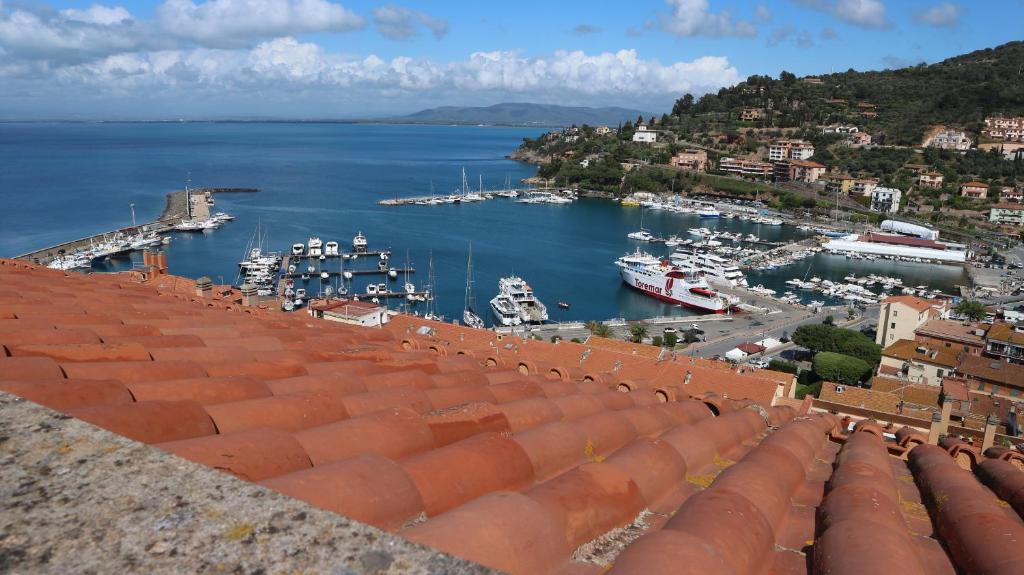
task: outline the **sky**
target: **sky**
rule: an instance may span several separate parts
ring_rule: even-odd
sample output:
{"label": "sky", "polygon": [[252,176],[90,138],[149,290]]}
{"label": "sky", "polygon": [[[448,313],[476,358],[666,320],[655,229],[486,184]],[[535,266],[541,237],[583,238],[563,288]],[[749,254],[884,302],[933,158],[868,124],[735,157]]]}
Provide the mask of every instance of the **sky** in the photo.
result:
{"label": "sky", "polygon": [[111,0],[107,3],[75,0],[0,0],[0,119],[363,118],[403,114],[440,105],[482,106],[511,101],[597,106],[614,105],[661,113],[684,92],[700,95],[733,84],[753,74],[778,75],[783,69],[804,76],[832,71],[882,69],[935,61],[1024,37],[1024,0],[770,0],[747,2],[725,0],[537,1],[496,2],[325,0]]}

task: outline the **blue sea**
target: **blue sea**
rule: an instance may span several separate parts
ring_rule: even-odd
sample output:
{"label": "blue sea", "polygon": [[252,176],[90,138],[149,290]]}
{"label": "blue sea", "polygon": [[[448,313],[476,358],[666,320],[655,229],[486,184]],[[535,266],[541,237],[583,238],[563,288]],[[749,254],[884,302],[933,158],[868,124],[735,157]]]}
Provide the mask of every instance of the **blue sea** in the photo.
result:
{"label": "blue sea", "polygon": [[[504,159],[526,137],[536,136],[543,130],[528,128],[315,123],[8,123],[0,127],[0,256],[10,256],[131,224],[131,203],[140,223],[160,215],[168,192],[182,188],[190,177],[193,187],[258,187],[258,194],[216,194],[216,209],[237,217],[213,233],[175,234],[167,251],[171,273],[192,277],[207,276],[230,284],[258,225],[266,234],[265,248],[283,252],[314,235],[350,247],[353,235],[362,230],[373,249],[391,249],[394,264],[403,264],[408,253],[417,286],[426,282],[428,257],[433,256],[438,310],[449,317],[460,317],[464,298],[467,250],[472,243],[477,307],[483,311],[497,290],[498,278],[515,272],[529,281],[555,321],[685,315],[691,313],[650,299],[621,284],[613,260],[637,246],[625,236],[640,227],[641,211],[604,200],[582,200],[570,205],[529,205],[501,199],[469,204],[388,207],[377,205],[382,198],[449,193],[459,186],[463,167],[473,188],[482,176],[485,189],[501,189],[507,177],[514,183],[535,174],[537,167]],[[908,286],[922,284],[947,291],[966,280],[961,267],[850,260],[837,256],[819,255],[786,268],[750,274],[750,282],[785,291],[784,280],[809,274],[838,281],[848,273],[900,275]],[[760,227],[733,219],[710,223],[691,215],[646,212],[643,225],[659,235],[685,234],[687,227],[704,226],[754,233],[773,242],[804,237],[794,227]],[[100,271],[129,268],[133,261],[125,258],[98,265]],[[357,278],[353,287],[359,293],[378,278]],[[558,300],[570,303],[568,311],[556,307]]]}

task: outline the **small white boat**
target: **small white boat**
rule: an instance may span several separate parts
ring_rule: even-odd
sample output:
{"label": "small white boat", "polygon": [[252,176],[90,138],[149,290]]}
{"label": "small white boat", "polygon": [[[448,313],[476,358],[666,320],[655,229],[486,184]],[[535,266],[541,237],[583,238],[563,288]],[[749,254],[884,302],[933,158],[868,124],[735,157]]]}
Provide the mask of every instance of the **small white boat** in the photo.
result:
{"label": "small white boat", "polygon": [[306,292],[305,288],[299,288],[295,291],[296,299],[299,300],[304,300],[306,297]]}
{"label": "small white boat", "polygon": [[339,246],[338,242],[334,241],[328,241],[325,245],[324,250],[324,254],[328,256],[339,256]]}
{"label": "small white boat", "polygon": [[627,234],[627,238],[640,241],[645,241],[650,242],[654,237],[651,233],[642,229],[638,231],[632,232]]}
{"label": "small white boat", "polygon": [[330,278],[329,273],[325,271],[324,271],[320,273],[320,278],[325,280]]}
{"label": "small white boat", "polygon": [[369,295],[374,295],[378,293],[378,286],[375,284],[368,284],[366,288],[366,293]]}
{"label": "small white boat", "polygon": [[300,243],[295,243],[292,247],[292,255],[300,256],[304,254],[305,248],[304,244]]}

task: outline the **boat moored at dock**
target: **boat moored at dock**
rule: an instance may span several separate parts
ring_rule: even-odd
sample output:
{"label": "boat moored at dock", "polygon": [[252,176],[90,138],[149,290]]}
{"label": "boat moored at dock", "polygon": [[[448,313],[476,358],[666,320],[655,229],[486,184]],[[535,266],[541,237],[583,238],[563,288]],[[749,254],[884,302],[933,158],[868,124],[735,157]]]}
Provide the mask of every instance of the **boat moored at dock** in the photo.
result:
{"label": "boat moored at dock", "polygon": [[625,255],[616,261],[623,282],[647,295],[671,303],[694,309],[715,313],[726,313],[739,303],[738,298],[718,292],[712,289],[699,271],[693,268],[682,268],[638,250],[634,253]]}

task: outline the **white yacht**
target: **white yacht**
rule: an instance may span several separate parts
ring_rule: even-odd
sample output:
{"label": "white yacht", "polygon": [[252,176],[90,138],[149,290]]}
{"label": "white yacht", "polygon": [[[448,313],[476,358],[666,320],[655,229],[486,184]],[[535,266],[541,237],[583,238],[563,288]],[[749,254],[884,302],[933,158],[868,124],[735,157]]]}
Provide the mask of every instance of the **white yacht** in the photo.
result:
{"label": "white yacht", "polygon": [[318,257],[323,255],[323,244],[322,240],[318,237],[309,237],[308,246],[308,255],[311,257]]}
{"label": "white yacht", "polygon": [[300,243],[295,243],[292,247],[292,252],[291,252],[293,256],[301,256],[305,253],[305,248],[304,244]]}
{"label": "white yacht", "polygon": [[518,308],[522,322],[533,323],[542,323],[548,319],[547,307],[535,296],[533,290],[525,280],[517,276],[513,275],[499,279],[499,295],[507,295]]}
{"label": "white yacht", "polygon": [[334,241],[329,241],[325,244],[324,251],[324,255],[329,256],[339,256],[339,246],[338,242]]}
{"label": "white yacht", "polygon": [[671,256],[671,263],[683,267],[692,267],[703,273],[709,281],[718,282],[734,287],[747,285],[747,281],[744,275],[739,269],[734,262],[715,254],[698,252],[682,251],[676,251]]}
{"label": "white yacht", "polygon": [[651,233],[646,230],[642,229],[638,231],[632,232],[627,234],[627,238],[640,241],[645,241],[649,242],[655,237]]}
{"label": "white yacht", "polygon": [[367,251],[368,242],[365,236],[364,236],[360,230],[353,239],[352,243],[354,251],[359,253]]}
{"label": "white yacht", "polygon": [[716,218],[721,218],[721,213],[713,207],[706,207],[698,210],[697,213],[699,217],[703,219]]}
{"label": "white yacht", "polygon": [[509,296],[500,293],[490,300],[490,303],[494,317],[503,326],[511,326],[520,325],[522,322],[518,307]]}

